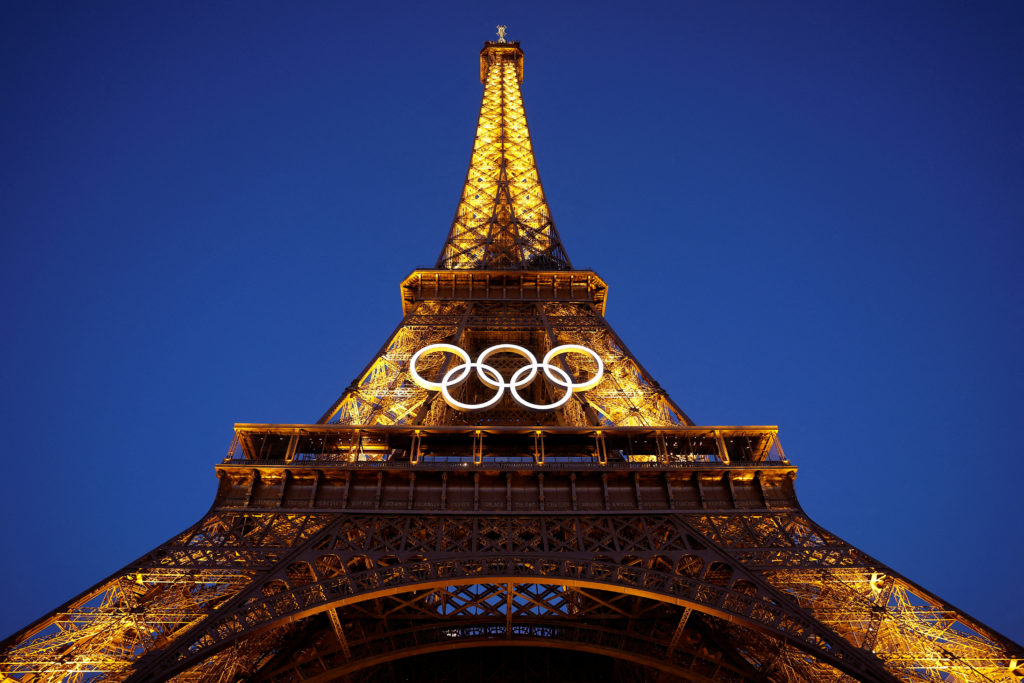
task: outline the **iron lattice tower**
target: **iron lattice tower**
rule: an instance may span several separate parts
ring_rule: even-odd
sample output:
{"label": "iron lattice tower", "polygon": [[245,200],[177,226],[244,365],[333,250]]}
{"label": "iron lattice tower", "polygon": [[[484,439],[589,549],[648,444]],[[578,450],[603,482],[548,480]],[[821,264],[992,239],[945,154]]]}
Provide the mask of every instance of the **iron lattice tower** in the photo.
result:
{"label": "iron lattice tower", "polygon": [[481,53],[482,104],[471,162],[452,226],[435,268],[416,270],[401,284],[403,320],[367,367],[316,424],[238,424],[228,457],[216,468],[220,486],[211,510],[191,527],[6,640],[0,650],[0,680],[44,681],[123,680],[397,681],[402,680],[831,681],[1018,681],[1023,672],[1020,647],[812,522],[793,493],[796,469],[783,454],[775,427],[697,427],[654,381],[604,320],[606,285],[593,271],[573,269],[555,228],[538,175],[520,93],[524,58],[517,42],[487,42]]}

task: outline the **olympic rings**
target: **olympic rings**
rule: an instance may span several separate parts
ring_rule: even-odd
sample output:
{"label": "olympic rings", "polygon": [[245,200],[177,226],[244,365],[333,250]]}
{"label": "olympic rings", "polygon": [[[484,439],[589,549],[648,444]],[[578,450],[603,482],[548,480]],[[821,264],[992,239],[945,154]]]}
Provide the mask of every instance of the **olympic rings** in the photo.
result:
{"label": "olympic rings", "polygon": [[[554,410],[568,402],[574,391],[586,391],[597,386],[603,376],[604,368],[602,359],[596,352],[582,345],[568,344],[556,347],[547,352],[542,361],[538,362],[534,354],[526,348],[512,344],[499,344],[485,349],[475,362],[471,361],[468,353],[459,347],[451,344],[439,343],[426,346],[415,352],[410,360],[409,369],[412,380],[419,386],[432,391],[440,391],[446,403],[453,408],[463,411],[484,410],[497,404],[508,388],[516,401],[527,408],[540,411]],[[422,355],[435,352],[447,352],[459,357],[463,362],[447,370],[439,382],[432,382],[423,378],[417,371],[417,363]],[[560,355],[573,352],[589,354],[596,362],[597,370],[589,380],[575,383],[567,371],[550,362]],[[550,382],[564,389],[564,393],[551,404],[535,404],[522,397],[518,391],[533,381],[541,368]],[[497,392],[485,402],[471,404],[462,402],[452,397],[451,388],[467,379],[474,369],[480,382]],[[502,352],[516,354],[527,360],[527,364],[517,369],[509,380],[505,380],[497,369],[485,362],[491,355]]]}

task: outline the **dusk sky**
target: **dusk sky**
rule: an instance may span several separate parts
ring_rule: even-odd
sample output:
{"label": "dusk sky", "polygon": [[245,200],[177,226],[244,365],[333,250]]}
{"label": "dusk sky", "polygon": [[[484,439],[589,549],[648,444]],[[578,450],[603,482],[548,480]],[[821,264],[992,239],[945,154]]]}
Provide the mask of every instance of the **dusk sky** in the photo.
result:
{"label": "dusk sky", "polygon": [[434,263],[449,228],[468,163],[481,95],[478,52],[500,22],[525,51],[524,98],[540,172],[555,222],[574,265],[594,269],[610,284],[607,318],[637,357],[691,418],[702,425],[778,425],[787,456],[798,466],[797,492],[807,513],[828,529],[1017,642],[1024,642],[1022,479],[1024,388],[1024,2],[701,2],[629,3],[61,2],[14,0],[0,4],[0,296],[5,331],[0,366],[4,472],[0,511],[0,638],[26,625],[198,520],[214,500],[216,463],[226,455],[235,422],[313,423],[364,367],[400,319],[399,281],[415,267]]}

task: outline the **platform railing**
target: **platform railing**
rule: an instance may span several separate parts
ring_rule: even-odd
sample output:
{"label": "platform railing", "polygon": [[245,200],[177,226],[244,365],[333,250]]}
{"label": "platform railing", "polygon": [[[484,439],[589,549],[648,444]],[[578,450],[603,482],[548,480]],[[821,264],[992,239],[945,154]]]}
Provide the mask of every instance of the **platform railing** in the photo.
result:
{"label": "platform railing", "polygon": [[223,461],[222,465],[252,467],[276,467],[330,469],[361,470],[446,471],[459,470],[516,471],[538,469],[545,471],[617,470],[646,471],[739,468],[755,465],[759,468],[781,468],[792,467],[791,463],[778,461],[763,461],[755,463],[736,462],[731,464],[704,462],[647,462],[643,463],[629,462],[609,462],[603,465],[598,462],[561,462],[550,460],[539,466],[535,462],[515,463],[485,460],[479,464],[469,462],[440,464],[425,462],[415,464],[405,461],[349,461],[298,460],[287,463],[280,460],[254,460],[238,459]]}
{"label": "platform railing", "polygon": [[435,427],[307,425],[245,425],[238,425],[224,464],[343,466],[347,467],[448,469],[470,467],[494,469],[607,467],[631,469],[684,468],[749,464],[789,466],[774,427],[600,427]]}

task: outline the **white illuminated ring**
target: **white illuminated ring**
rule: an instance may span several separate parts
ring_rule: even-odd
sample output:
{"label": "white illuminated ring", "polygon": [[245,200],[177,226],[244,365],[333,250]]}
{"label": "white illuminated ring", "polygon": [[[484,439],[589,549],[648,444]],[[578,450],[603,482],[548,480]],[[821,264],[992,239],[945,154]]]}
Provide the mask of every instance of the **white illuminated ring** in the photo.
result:
{"label": "white illuminated ring", "polygon": [[[586,391],[595,387],[603,377],[604,367],[601,357],[589,348],[574,344],[561,345],[550,350],[539,364],[533,353],[524,347],[512,344],[501,344],[490,347],[483,351],[475,362],[471,361],[467,352],[451,344],[440,343],[426,346],[415,352],[410,360],[409,370],[412,380],[419,386],[432,391],[440,391],[446,403],[457,410],[465,411],[484,410],[497,404],[504,394],[505,389],[510,389],[514,399],[526,408],[539,411],[553,410],[567,403],[574,391]],[[597,371],[588,381],[574,383],[569,373],[550,362],[558,356],[570,352],[588,353],[597,363]],[[432,382],[423,378],[417,371],[417,363],[421,356],[433,352],[447,352],[457,355],[463,362],[447,370],[439,382]],[[545,377],[554,384],[564,389],[564,394],[551,404],[535,404],[523,398],[518,391],[533,381],[541,368]],[[496,390],[495,395],[482,403],[470,404],[459,401],[452,396],[451,388],[467,379],[474,368],[479,381],[486,386]],[[505,380],[497,369],[485,362],[491,355],[502,352],[516,354],[527,360],[527,364],[517,369],[509,380]]]}
{"label": "white illuminated ring", "polygon": [[[491,366],[485,365],[485,360],[494,353],[505,352],[513,353],[527,359],[529,363],[515,372],[510,386],[514,389],[530,383],[537,376],[538,366],[535,355],[525,348],[514,344],[501,344],[490,347],[480,354],[476,363],[478,377],[482,383],[492,388],[498,389],[504,386],[504,381],[498,373],[500,380],[496,385],[488,382],[483,371],[484,367],[494,370]],[[518,382],[515,378],[523,368],[530,370],[529,376]]]}
{"label": "white illuminated ring", "polygon": [[561,398],[552,404],[546,405],[541,405],[535,404],[526,400],[518,394],[516,380],[519,374],[531,366],[525,366],[517,370],[513,375],[510,384],[512,394],[518,402],[528,408],[539,411],[552,410],[562,406],[569,400],[573,392],[571,377],[563,370],[555,366],[550,366],[544,365],[545,375],[551,378],[549,368],[559,374],[564,378],[564,382],[555,382],[565,389],[565,391]]}
{"label": "white illuminated ring", "polygon": [[[451,407],[462,411],[483,410],[495,405],[501,398],[506,386],[502,377],[496,369],[490,366],[467,362],[466,364],[448,370],[441,383],[441,393],[445,400]],[[484,382],[490,386],[497,389],[495,395],[487,401],[477,404],[469,404],[458,401],[449,393],[449,386],[462,380],[469,373],[469,369],[476,366],[478,374],[482,381],[489,372],[493,378],[492,382]],[[457,379],[453,381],[453,374],[466,369]]]}
{"label": "white illuminated ring", "polygon": [[417,361],[422,355],[432,352],[449,352],[457,355],[464,360],[464,365],[457,368],[465,368],[463,375],[459,377],[457,381],[462,381],[469,373],[472,365],[468,353],[459,347],[450,344],[438,343],[422,348],[415,353],[410,360],[409,368],[413,381],[418,385],[429,390],[438,391],[442,389],[442,384],[428,381],[421,377],[416,370]]}

